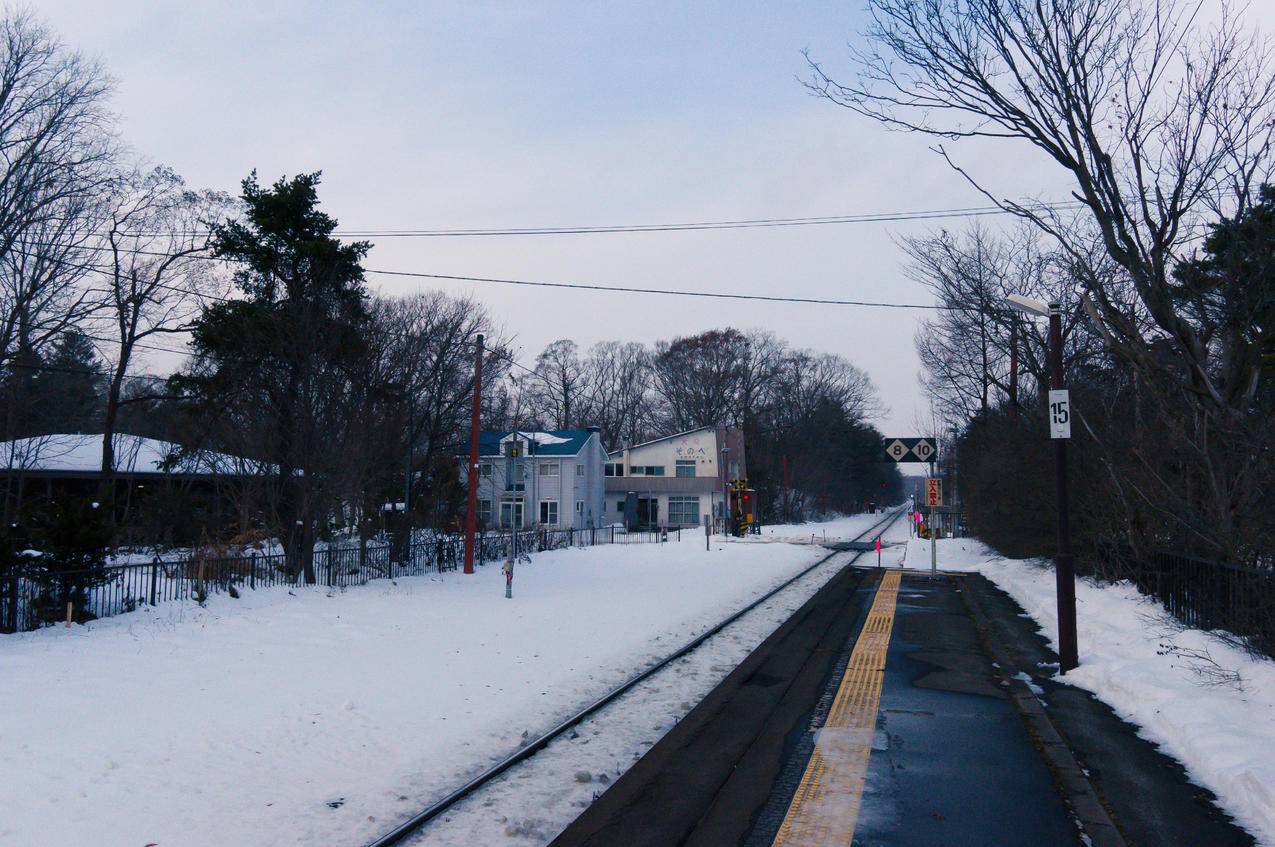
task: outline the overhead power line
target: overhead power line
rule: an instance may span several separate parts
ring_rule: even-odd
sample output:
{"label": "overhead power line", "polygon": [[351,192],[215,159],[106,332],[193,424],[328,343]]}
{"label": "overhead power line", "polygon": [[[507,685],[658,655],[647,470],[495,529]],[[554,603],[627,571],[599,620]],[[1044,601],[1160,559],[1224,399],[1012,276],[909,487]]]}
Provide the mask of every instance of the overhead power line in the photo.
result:
{"label": "overhead power line", "polygon": [[[787,217],[636,224],[620,224],[513,227],[439,228],[371,228],[337,229],[332,235],[348,238],[425,238],[559,235],[660,232],[792,227],[894,222],[1014,214],[998,206],[971,207],[800,217]],[[1066,211],[1080,209],[1084,204],[1076,199],[1049,203],[1043,202],[1022,204],[1023,208],[1038,211]],[[206,230],[178,232],[182,235],[201,235]]]}
{"label": "overhead power line", "polygon": [[[809,298],[727,292],[715,292],[636,286],[616,286],[587,283],[557,282],[465,275],[363,268],[364,273],[398,277],[536,287],[594,291],[606,293],[631,293],[768,302],[781,302],[812,305],[828,305],[917,310],[940,310],[953,308],[932,304],[918,304],[831,298]],[[110,275],[111,270],[97,265],[69,263],[64,260],[55,260],[79,269]],[[224,257],[194,255],[189,258],[211,261],[234,261]],[[236,299],[207,293],[198,296],[227,302]],[[145,255],[164,256],[156,251],[126,250],[120,252],[130,252]],[[156,284],[157,288],[181,290],[168,285]],[[99,251],[107,248],[90,247],[85,250]]]}
{"label": "overhead power line", "polygon": [[619,293],[636,293],[675,296],[804,304],[850,306],[922,310],[937,310],[946,308],[935,304],[914,304],[859,300],[789,297],[773,295],[748,294],[627,286],[612,286],[582,283],[567,283],[418,272],[398,271],[365,268],[364,273],[412,278],[489,283],[506,285],[570,289]]}
{"label": "overhead power line", "polygon": [[[361,229],[337,230],[334,234],[343,237],[429,237],[519,236],[659,232],[816,226],[846,224],[895,222],[1011,214],[999,206],[982,206],[961,208],[789,218],[769,218],[671,223],[488,228],[450,229]],[[1082,207],[1082,202],[1072,200],[1056,203],[1024,204],[1029,209],[1062,211]]]}

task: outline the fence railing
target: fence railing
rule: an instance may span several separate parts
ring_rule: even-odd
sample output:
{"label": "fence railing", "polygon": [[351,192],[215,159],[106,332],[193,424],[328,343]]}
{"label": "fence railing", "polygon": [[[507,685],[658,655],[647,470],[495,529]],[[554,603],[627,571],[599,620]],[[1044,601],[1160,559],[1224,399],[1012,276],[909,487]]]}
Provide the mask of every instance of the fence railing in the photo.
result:
{"label": "fence railing", "polygon": [[[201,600],[211,595],[281,585],[306,585],[310,576],[316,585],[339,588],[364,584],[373,579],[455,570],[463,563],[464,540],[460,534],[434,534],[409,546],[385,542],[327,546],[311,552],[308,564],[279,553],[254,552],[222,557],[194,551],[179,557],[69,571],[51,571],[40,566],[38,559],[26,560],[0,571],[0,634],[25,631],[66,620],[68,602],[75,621],[107,617],[174,600]],[[608,527],[593,529],[531,529],[517,532],[517,548],[520,554],[600,544],[660,542],[662,532],[627,533]],[[506,559],[515,541],[511,532],[483,532],[476,538],[475,557],[477,564]]]}
{"label": "fence railing", "polygon": [[1217,562],[1166,552],[1157,552],[1146,562],[1124,563],[1124,570],[1141,591],[1159,600],[1167,611],[1187,626],[1207,630],[1224,630],[1244,640],[1254,650],[1275,658],[1275,571]]}
{"label": "fence railing", "polygon": [[1078,558],[1077,564],[1082,572],[1105,581],[1129,580],[1143,593],[1157,600],[1169,614],[1186,626],[1206,630],[1223,630],[1237,637],[1252,651],[1275,657],[1275,569],[1212,561],[1184,554],[1161,550],[1141,557],[1121,543],[1095,544],[1093,555]]}

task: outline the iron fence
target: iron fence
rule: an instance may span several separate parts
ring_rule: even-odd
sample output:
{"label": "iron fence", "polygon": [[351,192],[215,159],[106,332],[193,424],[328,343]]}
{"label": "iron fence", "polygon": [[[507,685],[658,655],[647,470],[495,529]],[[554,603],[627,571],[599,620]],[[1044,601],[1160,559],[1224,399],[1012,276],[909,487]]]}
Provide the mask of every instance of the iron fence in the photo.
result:
{"label": "iron fence", "polygon": [[[410,546],[388,542],[327,545],[312,552],[307,564],[280,553],[255,552],[222,556],[196,551],[172,558],[154,557],[151,562],[111,564],[84,570],[52,571],[41,566],[38,559],[25,559],[0,571],[0,633],[25,631],[66,620],[68,602],[73,620],[82,621],[112,616],[140,607],[178,600],[203,601],[208,595],[270,586],[315,584],[337,589],[363,584],[374,579],[456,570],[463,563],[464,539],[460,534],[417,533]],[[527,554],[571,547],[621,543],[658,542],[666,536],[660,531],[629,533],[611,527],[592,529],[530,529],[517,532],[517,550]],[[511,532],[481,532],[476,540],[475,558],[478,565],[507,558],[515,540]]]}
{"label": "iron fence", "polygon": [[1223,630],[1241,638],[1254,650],[1275,658],[1275,571],[1206,560],[1167,552],[1156,552],[1150,561],[1125,565],[1131,579],[1141,591],[1159,600],[1167,611],[1187,626],[1207,630]]}

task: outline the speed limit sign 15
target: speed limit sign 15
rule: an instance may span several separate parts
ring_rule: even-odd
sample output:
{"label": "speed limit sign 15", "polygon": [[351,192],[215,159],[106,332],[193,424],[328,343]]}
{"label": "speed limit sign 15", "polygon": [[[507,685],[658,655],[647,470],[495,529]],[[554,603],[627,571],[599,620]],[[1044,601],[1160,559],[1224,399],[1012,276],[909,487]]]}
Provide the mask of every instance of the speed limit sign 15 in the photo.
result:
{"label": "speed limit sign 15", "polygon": [[1071,414],[1069,394],[1068,390],[1051,390],[1048,392],[1049,398],[1049,409],[1050,435],[1051,439],[1071,439]]}

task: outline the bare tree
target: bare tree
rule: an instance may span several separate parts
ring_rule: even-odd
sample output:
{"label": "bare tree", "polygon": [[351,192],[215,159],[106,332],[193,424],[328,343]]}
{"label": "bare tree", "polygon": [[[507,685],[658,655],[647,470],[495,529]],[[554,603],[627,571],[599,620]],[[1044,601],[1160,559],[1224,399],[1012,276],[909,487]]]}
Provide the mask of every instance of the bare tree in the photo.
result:
{"label": "bare tree", "polygon": [[[1243,361],[1215,347],[1175,306],[1172,269],[1200,231],[1204,215],[1243,211],[1271,174],[1275,124],[1275,75],[1270,66],[1271,44],[1246,31],[1226,5],[1216,26],[1195,28],[1200,6],[1165,0],[919,0],[870,0],[869,51],[854,53],[859,73],[855,83],[838,83],[814,61],[811,88],[832,101],[896,127],[950,139],[977,137],[1015,139],[1032,144],[1072,177],[1074,197],[1111,260],[1123,270],[1154,325],[1150,334],[1111,296],[1100,277],[1080,278],[1107,344],[1135,366],[1156,370],[1162,361],[1153,348],[1160,336],[1168,336],[1189,376],[1187,388],[1217,409],[1236,410],[1252,400],[1256,385],[1251,365],[1229,368],[1218,362]],[[1087,261],[1087,226],[1075,226],[1069,210],[1000,198],[985,190],[987,197],[1051,234],[1079,265]],[[938,150],[977,187],[983,182],[958,166],[941,145]]]}
{"label": "bare tree", "polygon": [[584,362],[585,382],[589,390],[581,416],[583,422],[601,427],[604,441],[613,447],[625,440],[636,444],[651,435],[654,398],[652,391],[652,356],[647,346],[634,342],[604,341],[596,344],[590,349]]}
{"label": "bare tree", "polygon": [[[935,318],[923,321],[916,333],[916,347],[922,364],[921,383],[947,423],[961,425],[1010,396],[1010,344],[1016,344],[1018,373],[1031,377],[1038,396],[1048,381],[1045,329],[1006,306],[1006,296],[1017,293],[1049,302],[1072,300],[1078,284],[1066,255],[1046,248],[1035,229],[1022,229],[1009,234],[998,234],[976,224],[961,236],[944,231],[932,235],[902,239],[902,246],[909,259],[904,273],[932,291],[941,308]],[[1069,371],[1098,354],[1100,343],[1079,310],[1072,310],[1064,317],[1065,369]]]}
{"label": "bare tree", "polygon": [[428,292],[399,299],[375,298],[371,309],[373,333],[378,339],[379,380],[395,389],[400,418],[397,438],[386,439],[395,470],[401,473],[405,455],[414,475],[419,472],[419,490],[442,495],[440,475],[455,468],[452,460],[463,442],[459,434],[467,431],[473,383],[474,343],[477,334],[485,335],[484,373],[489,386],[497,382],[506,370],[509,353],[501,332],[484,307],[470,299],[451,296],[441,292]]}
{"label": "bare tree", "polygon": [[[1272,174],[1275,133],[1275,74],[1270,43],[1247,31],[1229,5],[1221,4],[1216,22],[1201,25],[1202,5],[1166,0],[870,0],[869,48],[853,54],[859,72],[853,82],[839,82],[813,61],[810,87],[823,97],[892,126],[952,141],[970,138],[1006,139],[1031,145],[1069,178],[1073,201],[1057,206],[999,197],[987,186],[987,176],[964,169],[942,142],[937,149],[955,169],[1001,207],[1029,221],[1056,240],[1083,295],[1080,301],[1094,329],[1122,364],[1136,372],[1138,423],[1150,422],[1176,441],[1168,451],[1179,463],[1170,469],[1144,458],[1140,469],[1152,485],[1135,496],[1186,537],[1205,539],[1211,554],[1236,555],[1245,543],[1238,503],[1246,498],[1263,451],[1264,416],[1256,413],[1262,357],[1246,354],[1251,339],[1218,326],[1205,314],[1186,307],[1174,274],[1195,248],[1206,224],[1224,215],[1243,215]],[[1233,323],[1253,325],[1257,312],[1227,316]],[[1124,446],[1115,439],[1105,445],[1110,457]],[[1161,497],[1180,506],[1162,510]],[[1095,238],[1103,256],[1094,261]]]}
{"label": "bare tree", "polygon": [[101,471],[104,486],[110,486],[115,468],[115,436],[121,405],[152,400],[154,396],[137,392],[126,398],[122,390],[136,355],[154,344],[150,340],[188,332],[191,320],[200,312],[204,296],[229,287],[219,269],[207,261],[211,226],[218,224],[230,209],[230,197],[217,192],[189,190],[182,179],[166,166],[146,170],[135,169],[119,176],[105,210],[106,226],[103,239],[110,262],[106,285],[105,304],[114,346],[104,414]]}
{"label": "bare tree", "polygon": [[584,422],[579,418],[590,389],[586,382],[587,374],[579,358],[577,344],[569,339],[560,339],[549,344],[537,357],[534,369],[536,376],[528,385],[533,413],[548,426],[558,429],[569,429]]}
{"label": "bare tree", "polygon": [[707,425],[736,425],[741,422],[740,405],[741,388],[745,381],[748,356],[748,338],[740,331],[728,328],[657,343],[653,365],[654,387],[663,404],[661,423],[672,432]]}
{"label": "bare tree", "polygon": [[115,148],[113,121],[104,105],[111,85],[99,66],[65,47],[27,11],[6,11],[0,19],[0,366],[21,355],[29,361],[44,345],[82,318],[87,303],[81,286],[89,257],[81,251],[94,227],[94,195],[108,181]]}

